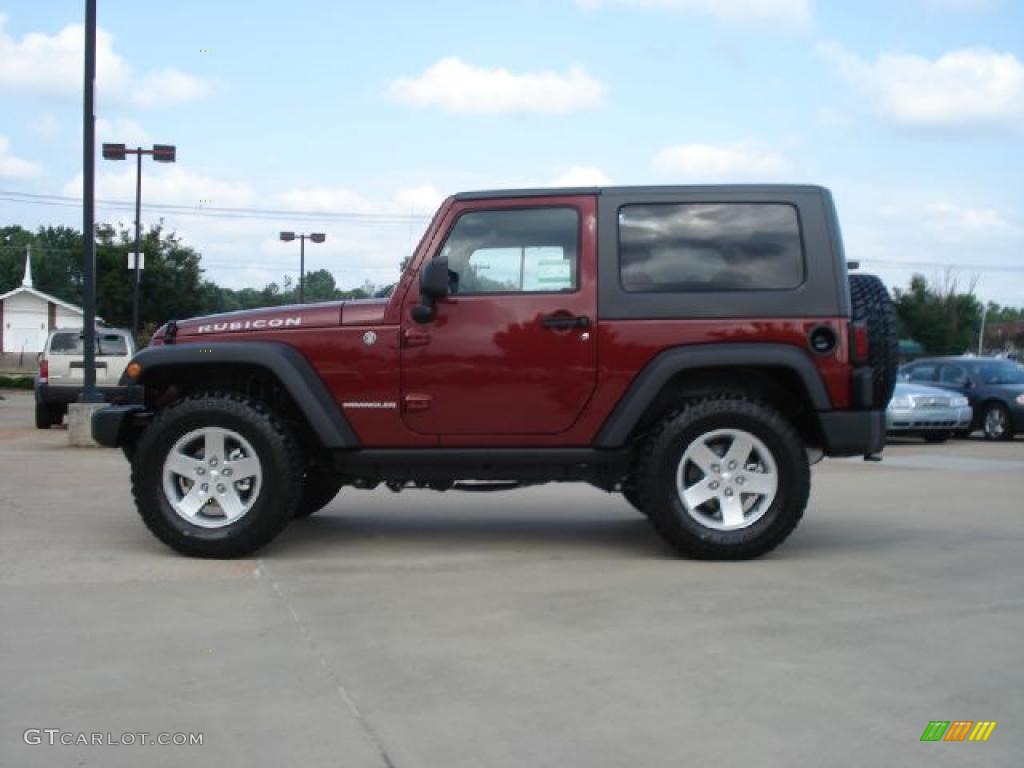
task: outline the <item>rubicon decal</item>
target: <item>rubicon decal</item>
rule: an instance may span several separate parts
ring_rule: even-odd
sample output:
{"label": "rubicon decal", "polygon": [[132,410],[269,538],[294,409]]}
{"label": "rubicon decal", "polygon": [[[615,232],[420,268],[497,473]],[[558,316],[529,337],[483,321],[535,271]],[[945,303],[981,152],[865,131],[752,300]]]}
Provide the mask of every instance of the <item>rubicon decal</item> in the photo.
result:
{"label": "rubicon decal", "polygon": [[346,409],[381,409],[392,410],[397,408],[397,403],[393,401],[347,401],[342,403],[342,407]]}
{"label": "rubicon decal", "polygon": [[223,322],[204,324],[197,327],[196,333],[213,333],[230,331],[270,329],[302,326],[302,317],[288,317],[284,318],[261,319],[240,321]]}
{"label": "rubicon decal", "polygon": [[988,740],[997,725],[997,721],[930,721],[919,741],[923,742],[946,741],[976,741],[980,742]]}

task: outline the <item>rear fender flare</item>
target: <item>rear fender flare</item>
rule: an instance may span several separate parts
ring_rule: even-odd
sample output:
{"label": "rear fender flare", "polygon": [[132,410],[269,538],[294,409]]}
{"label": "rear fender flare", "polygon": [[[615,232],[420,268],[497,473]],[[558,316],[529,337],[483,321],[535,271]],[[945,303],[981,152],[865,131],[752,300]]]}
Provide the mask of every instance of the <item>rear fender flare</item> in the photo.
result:
{"label": "rear fender flare", "polygon": [[831,408],[830,398],[816,366],[805,351],[791,345],[771,343],[709,344],[671,348],[660,353],[644,367],[621,398],[600,430],[595,441],[595,448],[616,448],[624,445],[650,405],[673,377],[684,371],[714,368],[743,367],[781,367],[793,371],[803,383],[814,410],[823,411]]}

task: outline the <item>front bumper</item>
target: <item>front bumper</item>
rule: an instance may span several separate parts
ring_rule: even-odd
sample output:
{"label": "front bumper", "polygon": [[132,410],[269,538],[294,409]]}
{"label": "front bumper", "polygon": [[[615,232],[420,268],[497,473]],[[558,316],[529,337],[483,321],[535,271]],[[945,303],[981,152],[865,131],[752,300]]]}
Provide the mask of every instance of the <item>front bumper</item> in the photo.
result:
{"label": "front bumper", "polygon": [[128,405],[114,405],[103,408],[95,412],[92,417],[92,435],[95,441],[102,446],[115,448],[123,446],[134,442],[135,436],[145,427],[152,415],[142,404],[130,404]]}
{"label": "front bumper", "polygon": [[935,408],[912,408],[888,409],[886,413],[886,427],[888,432],[912,432],[916,433],[934,431],[954,431],[970,429],[973,418],[973,409],[969,406],[961,407]]}
{"label": "front bumper", "polygon": [[885,410],[867,410],[865,411],[826,411],[818,413],[824,444],[824,452],[826,456],[834,457],[855,456],[870,456],[878,453],[884,448],[886,423]]}

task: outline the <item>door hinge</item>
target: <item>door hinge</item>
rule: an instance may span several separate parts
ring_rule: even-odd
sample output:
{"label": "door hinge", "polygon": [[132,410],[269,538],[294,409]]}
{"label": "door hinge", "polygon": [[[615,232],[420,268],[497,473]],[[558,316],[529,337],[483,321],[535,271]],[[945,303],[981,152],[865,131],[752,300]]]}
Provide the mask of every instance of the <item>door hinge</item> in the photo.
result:
{"label": "door hinge", "polygon": [[408,394],[403,397],[403,407],[405,412],[425,411],[430,409],[432,402],[432,396],[424,394]]}

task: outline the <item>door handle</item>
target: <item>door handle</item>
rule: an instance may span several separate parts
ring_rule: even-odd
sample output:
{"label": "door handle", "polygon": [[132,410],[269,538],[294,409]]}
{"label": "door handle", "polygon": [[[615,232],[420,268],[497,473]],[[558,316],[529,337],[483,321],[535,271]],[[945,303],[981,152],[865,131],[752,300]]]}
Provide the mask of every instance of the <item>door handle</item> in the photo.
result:
{"label": "door handle", "polygon": [[544,316],[541,321],[542,327],[550,329],[567,329],[580,328],[585,329],[590,327],[590,319],[586,316],[577,316],[566,313],[556,313],[550,315]]}

